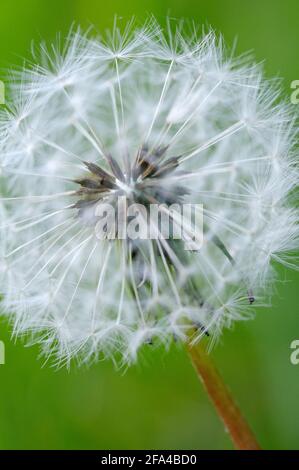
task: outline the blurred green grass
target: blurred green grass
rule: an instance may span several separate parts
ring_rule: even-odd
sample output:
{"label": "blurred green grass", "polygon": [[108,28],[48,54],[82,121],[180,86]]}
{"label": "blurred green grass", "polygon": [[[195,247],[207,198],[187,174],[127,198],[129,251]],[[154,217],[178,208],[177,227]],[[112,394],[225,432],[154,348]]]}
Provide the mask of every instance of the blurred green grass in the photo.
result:
{"label": "blurred green grass", "polygon": [[[135,448],[176,449],[230,449],[231,444],[193,371],[183,348],[175,345],[168,352],[148,346],[144,348],[140,362],[125,372],[116,372],[110,362],[99,363],[88,369],[54,370],[39,360],[37,347],[26,348],[19,342],[11,342],[8,325],[1,322],[0,339],[6,343],[6,364],[0,367],[0,449],[7,449],[131,449]],[[229,45],[238,36],[237,52],[242,53],[252,49],[258,61],[266,58],[265,67],[268,76],[282,76],[286,95],[292,80],[299,79],[299,67],[297,51],[299,3],[295,0],[271,0],[244,2],[236,0],[163,0],[138,1],[134,0],[107,2],[92,0],[54,0],[50,3],[39,0],[2,0],[0,8],[0,68],[22,64],[22,57],[29,55],[31,40],[53,39],[58,31],[66,33],[73,22],[81,24],[84,28],[93,23],[99,31],[112,25],[114,13],[129,19],[133,15],[142,20],[151,12],[163,23],[167,14],[178,18],[185,17],[204,24],[210,24],[223,34]],[[263,447],[269,449],[299,449],[299,368],[290,364],[290,344],[293,339],[299,339],[298,316],[298,292],[299,274],[279,268],[280,281],[272,298],[273,307],[259,310],[254,321],[237,324],[233,330],[225,332],[212,354],[260,440]]]}

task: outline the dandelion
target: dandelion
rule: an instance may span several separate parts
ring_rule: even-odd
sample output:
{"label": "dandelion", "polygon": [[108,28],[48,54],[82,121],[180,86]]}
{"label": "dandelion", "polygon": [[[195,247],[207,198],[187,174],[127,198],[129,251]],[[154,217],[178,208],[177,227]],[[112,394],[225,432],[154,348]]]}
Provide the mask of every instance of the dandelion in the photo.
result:
{"label": "dandelion", "polygon": [[[122,33],[117,25],[106,37],[90,37],[78,31],[71,32],[64,45],[42,46],[25,68],[15,73],[10,88],[10,102],[0,116],[1,156],[1,247],[1,283],[3,309],[13,321],[15,335],[26,335],[40,343],[44,352],[60,364],[69,363],[74,356],[80,363],[107,357],[127,363],[134,361],[143,344],[169,343],[174,339],[194,345],[205,335],[214,343],[224,328],[252,316],[254,304],[266,302],[274,274],[273,261],[293,266],[292,253],[298,246],[298,212],[290,198],[299,181],[294,146],[297,130],[290,108],[279,99],[280,91],[276,81],[266,82],[260,65],[253,64],[250,55],[234,59],[212,31],[200,36],[194,31],[187,36],[180,24],[165,33],[152,19],[140,29],[129,23]],[[95,208],[100,203],[110,203],[114,208],[120,195],[130,204],[203,204],[203,245],[197,250],[185,251],[181,240],[157,238],[140,240],[97,238]],[[184,238],[190,236],[185,226]]]}

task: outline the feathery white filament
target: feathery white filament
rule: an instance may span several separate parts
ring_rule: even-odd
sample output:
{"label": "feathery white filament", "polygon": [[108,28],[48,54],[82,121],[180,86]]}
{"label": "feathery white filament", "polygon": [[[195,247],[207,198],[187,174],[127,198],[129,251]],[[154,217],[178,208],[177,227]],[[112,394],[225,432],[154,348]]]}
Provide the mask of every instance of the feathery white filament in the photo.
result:
{"label": "feathery white filament", "polygon": [[[197,329],[192,341],[197,341],[205,332],[215,337],[235,320],[249,317],[253,308],[248,300],[263,298],[273,274],[272,259],[292,266],[291,254],[298,246],[298,211],[292,206],[290,195],[299,183],[294,146],[297,130],[290,108],[279,100],[278,87],[264,80],[260,66],[250,64],[250,57],[234,60],[226,54],[223,44],[212,32],[202,36],[185,37],[181,26],[166,35],[152,19],[142,29],[129,24],[122,34],[116,25],[108,38],[90,38],[80,32],[71,32],[62,51],[52,46],[50,51],[43,45],[36,64],[15,74],[15,81],[11,86],[11,103],[0,115],[0,213],[1,217],[0,272],[2,302],[5,312],[13,319],[15,334],[30,333],[42,344],[46,354],[56,354],[57,363],[68,363],[74,355],[84,362],[103,355],[116,359],[119,353],[126,362],[134,359],[140,346],[158,340],[167,343],[173,336],[187,341],[187,333],[191,325]],[[127,240],[97,240],[87,209],[80,218],[76,205],[77,183],[86,173],[85,162],[93,163],[110,174],[114,172],[115,187],[107,186],[103,197],[112,202],[119,192],[137,194],[148,202],[161,198],[182,199],[185,203],[204,204],[204,243],[199,251],[183,252],[167,240],[144,240],[141,245],[127,244]],[[133,169],[139,151],[156,158],[161,170],[161,177],[145,177],[152,169],[150,165],[135,179]],[[177,159],[172,171],[162,170],[173,158]]]}

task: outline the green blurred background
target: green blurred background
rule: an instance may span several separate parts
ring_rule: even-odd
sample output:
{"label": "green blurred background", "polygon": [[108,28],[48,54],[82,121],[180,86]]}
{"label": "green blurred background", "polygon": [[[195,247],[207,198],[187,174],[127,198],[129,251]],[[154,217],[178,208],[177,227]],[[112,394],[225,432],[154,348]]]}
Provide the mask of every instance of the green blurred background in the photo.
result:
{"label": "green blurred background", "polygon": [[[116,372],[111,363],[99,363],[88,369],[54,370],[38,359],[38,348],[27,348],[10,340],[9,327],[1,322],[0,339],[6,343],[6,364],[0,367],[0,449],[126,449],[148,448],[161,449],[231,449],[231,443],[196,377],[183,348],[174,345],[169,352],[148,346],[143,351],[139,363],[125,372]],[[299,26],[299,0],[253,0],[246,2],[239,0],[114,0],[110,2],[98,0],[0,0],[0,68],[22,63],[22,57],[29,55],[31,40],[53,39],[58,30],[65,34],[74,21],[86,27],[93,23],[100,30],[111,25],[115,14],[129,19],[134,14],[140,21],[151,12],[163,23],[167,14],[177,18],[186,17],[199,23],[208,24],[221,31],[230,45],[237,36],[239,53],[252,49],[258,60],[266,59],[265,65],[267,76],[282,76],[286,95],[290,90],[291,81],[299,78],[298,36]],[[265,449],[299,449],[299,367],[290,364],[290,342],[299,338],[298,298],[299,274],[279,268],[280,281],[272,298],[273,308],[259,310],[254,321],[236,325],[234,330],[225,332],[212,354]]]}

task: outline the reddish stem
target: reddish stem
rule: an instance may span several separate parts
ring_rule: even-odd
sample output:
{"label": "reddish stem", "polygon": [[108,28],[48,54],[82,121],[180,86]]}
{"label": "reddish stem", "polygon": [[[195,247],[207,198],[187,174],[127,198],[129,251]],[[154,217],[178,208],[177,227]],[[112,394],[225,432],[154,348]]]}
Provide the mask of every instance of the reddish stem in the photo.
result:
{"label": "reddish stem", "polygon": [[214,365],[210,356],[206,351],[201,343],[194,345],[188,345],[188,351],[191,357],[192,362],[208,394],[225,426],[228,431],[236,449],[241,450],[260,450],[260,447],[246,421],[242,415],[240,410],[234,401],[231,394]]}

